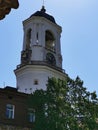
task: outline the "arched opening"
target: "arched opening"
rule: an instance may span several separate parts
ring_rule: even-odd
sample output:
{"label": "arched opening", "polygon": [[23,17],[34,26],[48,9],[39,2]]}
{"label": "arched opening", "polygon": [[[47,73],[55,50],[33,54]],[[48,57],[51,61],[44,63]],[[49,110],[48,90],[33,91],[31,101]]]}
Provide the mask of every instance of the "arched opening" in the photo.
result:
{"label": "arched opening", "polygon": [[24,49],[21,53],[21,62],[22,64],[26,64],[30,62],[31,60],[31,52],[32,54],[31,45],[31,39],[32,41],[31,36],[31,31],[33,30],[29,29],[28,28],[26,35],[26,44],[25,51]]}
{"label": "arched opening", "polygon": [[47,30],[45,34],[45,46],[46,48],[51,50],[54,51],[55,51],[55,39],[52,33],[48,30]]}
{"label": "arched opening", "polygon": [[31,46],[31,30],[30,28],[27,32],[26,39],[26,49],[29,50]]}

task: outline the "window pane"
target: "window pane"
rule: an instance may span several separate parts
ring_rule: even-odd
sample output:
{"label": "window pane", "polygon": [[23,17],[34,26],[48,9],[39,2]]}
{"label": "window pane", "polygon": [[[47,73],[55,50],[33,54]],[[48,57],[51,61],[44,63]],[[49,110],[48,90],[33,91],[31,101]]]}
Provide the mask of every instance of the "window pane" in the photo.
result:
{"label": "window pane", "polygon": [[14,117],[14,105],[8,104],[6,106],[6,117],[9,119],[13,119]]}
{"label": "window pane", "polygon": [[31,122],[35,122],[35,114],[34,110],[30,109],[28,111],[28,121]]}

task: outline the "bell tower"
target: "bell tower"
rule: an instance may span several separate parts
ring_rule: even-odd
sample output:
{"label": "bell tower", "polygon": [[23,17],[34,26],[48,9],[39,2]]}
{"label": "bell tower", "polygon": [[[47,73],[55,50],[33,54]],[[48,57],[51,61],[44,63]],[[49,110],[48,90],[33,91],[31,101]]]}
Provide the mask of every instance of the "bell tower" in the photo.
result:
{"label": "bell tower", "polygon": [[24,21],[23,22],[24,35],[23,42],[23,47],[21,53],[21,61],[20,65],[18,65],[15,71],[16,78],[18,91],[27,93],[31,93],[37,89],[46,89],[46,85],[47,83],[48,77],[52,77],[64,79],[66,78],[66,75],[63,69],[62,68],[62,60],[61,49],[60,40],[62,29],[56,22],[53,16],[50,15],[46,13],[46,10],[43,5],[41,10],[36,12],[29,17],[29,18]]}

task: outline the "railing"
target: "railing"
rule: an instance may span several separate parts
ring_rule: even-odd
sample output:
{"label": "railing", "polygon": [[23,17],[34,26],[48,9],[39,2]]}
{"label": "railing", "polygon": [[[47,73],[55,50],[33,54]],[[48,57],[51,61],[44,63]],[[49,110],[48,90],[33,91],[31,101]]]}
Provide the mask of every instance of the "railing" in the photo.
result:
{"label": "railing", "polygon": [[61,72],[65,73],[65,70],[61,68],[54,65],[49,64],[47,61],[31,61],[29,62],[25,64],[26,63],[17,65],[17,69],[18,69],[24,66],[29,65],[42,65],[50,67]]}

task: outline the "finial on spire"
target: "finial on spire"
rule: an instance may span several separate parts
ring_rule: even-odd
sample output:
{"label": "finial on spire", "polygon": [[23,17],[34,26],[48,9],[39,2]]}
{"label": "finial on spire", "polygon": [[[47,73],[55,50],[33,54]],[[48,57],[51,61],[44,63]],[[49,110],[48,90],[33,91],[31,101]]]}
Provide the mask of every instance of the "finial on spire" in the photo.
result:
{"label": "finial on spire", "polygon": [[41,12],[44,12],[45,14],[46,10],[44,4],[45,4],[45,0],[43,0],[43,2]]}

